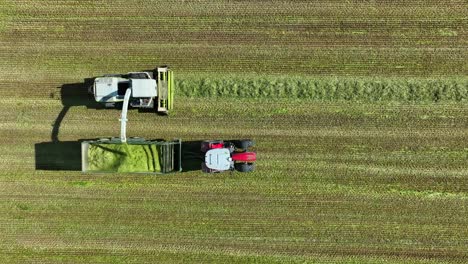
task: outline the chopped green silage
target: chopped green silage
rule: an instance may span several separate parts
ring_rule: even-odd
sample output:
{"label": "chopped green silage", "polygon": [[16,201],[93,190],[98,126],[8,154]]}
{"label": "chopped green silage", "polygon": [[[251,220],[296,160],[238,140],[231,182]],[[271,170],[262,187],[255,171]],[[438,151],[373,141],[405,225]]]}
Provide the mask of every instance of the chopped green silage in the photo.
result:
{"label": "chopped green silage", "polygon": [[144,145],[122,144],[90,144],[88,152],[88,166],[89,171],[102,171],[125,172],[160,172],[161,170],[158,151],[156,145]]}

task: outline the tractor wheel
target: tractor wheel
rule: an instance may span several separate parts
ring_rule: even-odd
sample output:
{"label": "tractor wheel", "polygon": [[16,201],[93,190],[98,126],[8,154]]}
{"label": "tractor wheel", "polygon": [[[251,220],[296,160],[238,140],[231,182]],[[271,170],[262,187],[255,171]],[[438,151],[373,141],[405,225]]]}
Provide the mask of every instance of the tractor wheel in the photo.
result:
{"label": "tractor wheel", "polygon": [[245,151],[247,151],[248,148],[254,146],[255,144],[254,140],[246,139],[245,140],[241,140],[233,142],[236,147],[236,148],[241,149]]}
{"label": "tractor wheel", "polygon": [[240,172],[250,172],[254,171],[255,167],[255,164],[253,163],[237,163],[234,165],[236,170]]}
{"label": "tractor wheel", "polygon": [[210,173],[211,171],[206,165],[204,162],[201,164],[202,170],[202,172],[206,173]]}
{"label": "tractor wheel", "polygon": [[201,152],[205,153],[206,152],[209,150],[209,145],[210,141],[203,141],[201,144]]}

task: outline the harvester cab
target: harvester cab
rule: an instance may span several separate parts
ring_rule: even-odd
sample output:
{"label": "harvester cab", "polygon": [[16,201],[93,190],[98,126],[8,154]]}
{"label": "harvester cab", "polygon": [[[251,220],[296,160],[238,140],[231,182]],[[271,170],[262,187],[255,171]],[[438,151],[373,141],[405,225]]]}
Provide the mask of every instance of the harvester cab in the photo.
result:
{"label": "harvester cab", "polygon": [[103,104],[107,107],[111,108],[115,107],[119,103],[123,103],[127,89],[131,89],[131,97],[129,100],[130,107],[144,109],[154,109],[156,112],[166,114],[173,108],[174,88],[173,72],[167,66],[159,67],[152,71],[138,72],[132,72],[125,74],[111,74],[96,78],[93,85],[89,91],[93,95],[96,102]]}

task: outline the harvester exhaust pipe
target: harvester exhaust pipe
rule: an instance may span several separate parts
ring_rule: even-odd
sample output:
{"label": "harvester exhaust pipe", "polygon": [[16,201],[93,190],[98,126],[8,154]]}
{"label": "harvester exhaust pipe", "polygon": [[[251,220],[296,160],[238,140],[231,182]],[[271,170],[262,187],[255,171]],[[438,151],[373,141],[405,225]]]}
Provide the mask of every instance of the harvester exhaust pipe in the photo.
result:
{"label": "harvester exhaust pipe", "polygon": [[121,118],[119,119],[121,123],[121,129],[120,138],[122,143],[124,143],[127,141],[126,134],[126,124],[128,120],[127,118],[127,114],[130,96],[131,96],[131,88],[128,88],[125,93],[123,105],[122,107],[122,111]]}

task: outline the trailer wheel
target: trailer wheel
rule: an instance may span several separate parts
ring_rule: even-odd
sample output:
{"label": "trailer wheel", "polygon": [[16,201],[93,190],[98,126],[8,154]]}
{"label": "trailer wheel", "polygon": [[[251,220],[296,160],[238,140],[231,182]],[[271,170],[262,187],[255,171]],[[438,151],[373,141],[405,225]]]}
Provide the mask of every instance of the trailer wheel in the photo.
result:
{"label": "trailer wheel", "polygon": [[254,171],[255,167],[255,164],[253,163],[237,163],[235,164],[234,165],[236,170],[240,172],[250,172]]}

